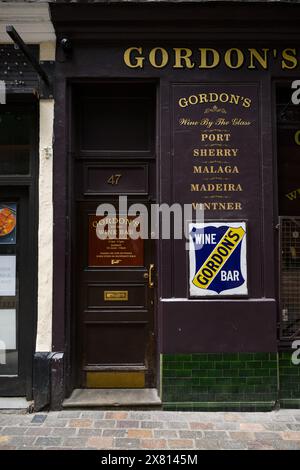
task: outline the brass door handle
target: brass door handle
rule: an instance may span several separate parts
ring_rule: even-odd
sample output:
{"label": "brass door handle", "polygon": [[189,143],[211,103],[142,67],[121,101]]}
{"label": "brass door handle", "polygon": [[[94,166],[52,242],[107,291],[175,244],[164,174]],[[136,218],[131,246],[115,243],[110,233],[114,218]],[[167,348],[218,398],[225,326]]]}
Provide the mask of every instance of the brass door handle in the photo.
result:
{"label": "brass door handle", "polygon": [[155,265],[154,264],[150,264],[148,272],[148,286],[149,288],[153,288],[154,287],[153,274]]}

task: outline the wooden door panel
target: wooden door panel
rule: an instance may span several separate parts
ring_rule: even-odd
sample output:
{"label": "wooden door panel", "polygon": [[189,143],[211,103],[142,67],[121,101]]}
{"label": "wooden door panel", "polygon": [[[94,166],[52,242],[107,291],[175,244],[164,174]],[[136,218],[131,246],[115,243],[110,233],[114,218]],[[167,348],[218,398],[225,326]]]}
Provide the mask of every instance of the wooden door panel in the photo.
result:
{"label": "wooden door panel", "polygon": [[135,165],[131,164],[126,164],[118,162],[113,164],[113,165],[105,163],[88,163],[84,164],[83,180],[82,183],[85,196],[94,195],[114,195],[118,194],[133,195],[148,195],[148,165],[146,164]]}
{"label": "wooden door panel", "polygon": [[86,365],[94,364],[99,365],[145,365],[145,351],[147,324],[144,322],[129,322],[128,321],[113,323],[106,322],[98,323],[87,323],[85,327],[86,343]]}

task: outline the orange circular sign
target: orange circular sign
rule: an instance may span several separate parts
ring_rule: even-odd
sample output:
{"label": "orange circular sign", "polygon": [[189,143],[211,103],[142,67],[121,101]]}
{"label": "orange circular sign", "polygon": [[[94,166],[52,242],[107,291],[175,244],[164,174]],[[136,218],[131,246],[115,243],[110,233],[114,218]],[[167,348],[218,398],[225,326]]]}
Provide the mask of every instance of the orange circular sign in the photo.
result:
{"label": "orange circular sign", "polygon": [[2,237],[10,234],[14,229],[16,225],[16,218],[14,214],[10,208],[6,207],[1,209],[0,210],[0,237]]}

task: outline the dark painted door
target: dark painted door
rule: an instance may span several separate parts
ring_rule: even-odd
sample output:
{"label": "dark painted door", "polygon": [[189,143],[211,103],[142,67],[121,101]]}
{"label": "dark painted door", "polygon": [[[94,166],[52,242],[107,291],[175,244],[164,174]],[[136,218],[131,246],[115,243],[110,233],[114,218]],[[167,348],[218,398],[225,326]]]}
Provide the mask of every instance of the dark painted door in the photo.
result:
{"label": "dark painted door", "polygon": [[[133,216],[128,216],[126,210],[119,206],[119,196],[126,196],[128,208],[131,204],[143,204],[148,210],[155,199],[155,88],[149,85],[115,84],[78,87],[74,89],[75,132],[74,179],[75,204],[74,209],[74,252],[73,260],[75,293],[74,298],[74,307],[77,313],[76,350],[77,386],[92,388],[134,388],[155,387],[155,339],[154,316],[155,294],[155,262],[154,243],[152,239],[132,238],[132,230],[139,232],[142,223],[148,221],[148,211],[142,209]],[[107,212],[97,215],[97,207],[102,204],[110,204],[115,213]],[[104,240],[101,234],[108,231],[113,238]]]}

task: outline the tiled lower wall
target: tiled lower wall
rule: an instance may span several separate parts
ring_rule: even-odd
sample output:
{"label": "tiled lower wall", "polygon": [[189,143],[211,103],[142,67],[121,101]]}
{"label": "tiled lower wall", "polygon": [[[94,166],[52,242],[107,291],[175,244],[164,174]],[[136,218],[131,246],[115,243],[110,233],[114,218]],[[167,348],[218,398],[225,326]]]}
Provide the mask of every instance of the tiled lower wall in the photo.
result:
{"label": "tiled lower wall", "polygon": [[170,355],[163,355],[162,362],[162,395],[164,410],[247,410],[269,410],[275,408],[278,397],[277,353],[266,353],[202,354]]}
{"label": "tiled lower wall", "polygon": [[279,353],[266,353],[208,354],[202,353],[196,354],[162,355],[162,397],[164,410],[258,410],[265,411],[280,407],[289,408],[300,408],[300,365],[294,365],[291,360],[292,352],[283,352]]}
{"label": "tiled lower wall", "polygon": [[283,408],[300,408],[300,364],[296,365],[292,364],[291,358],[292,352],[283,352],[279,354],[279,370],[280,392],[280,406]]}

